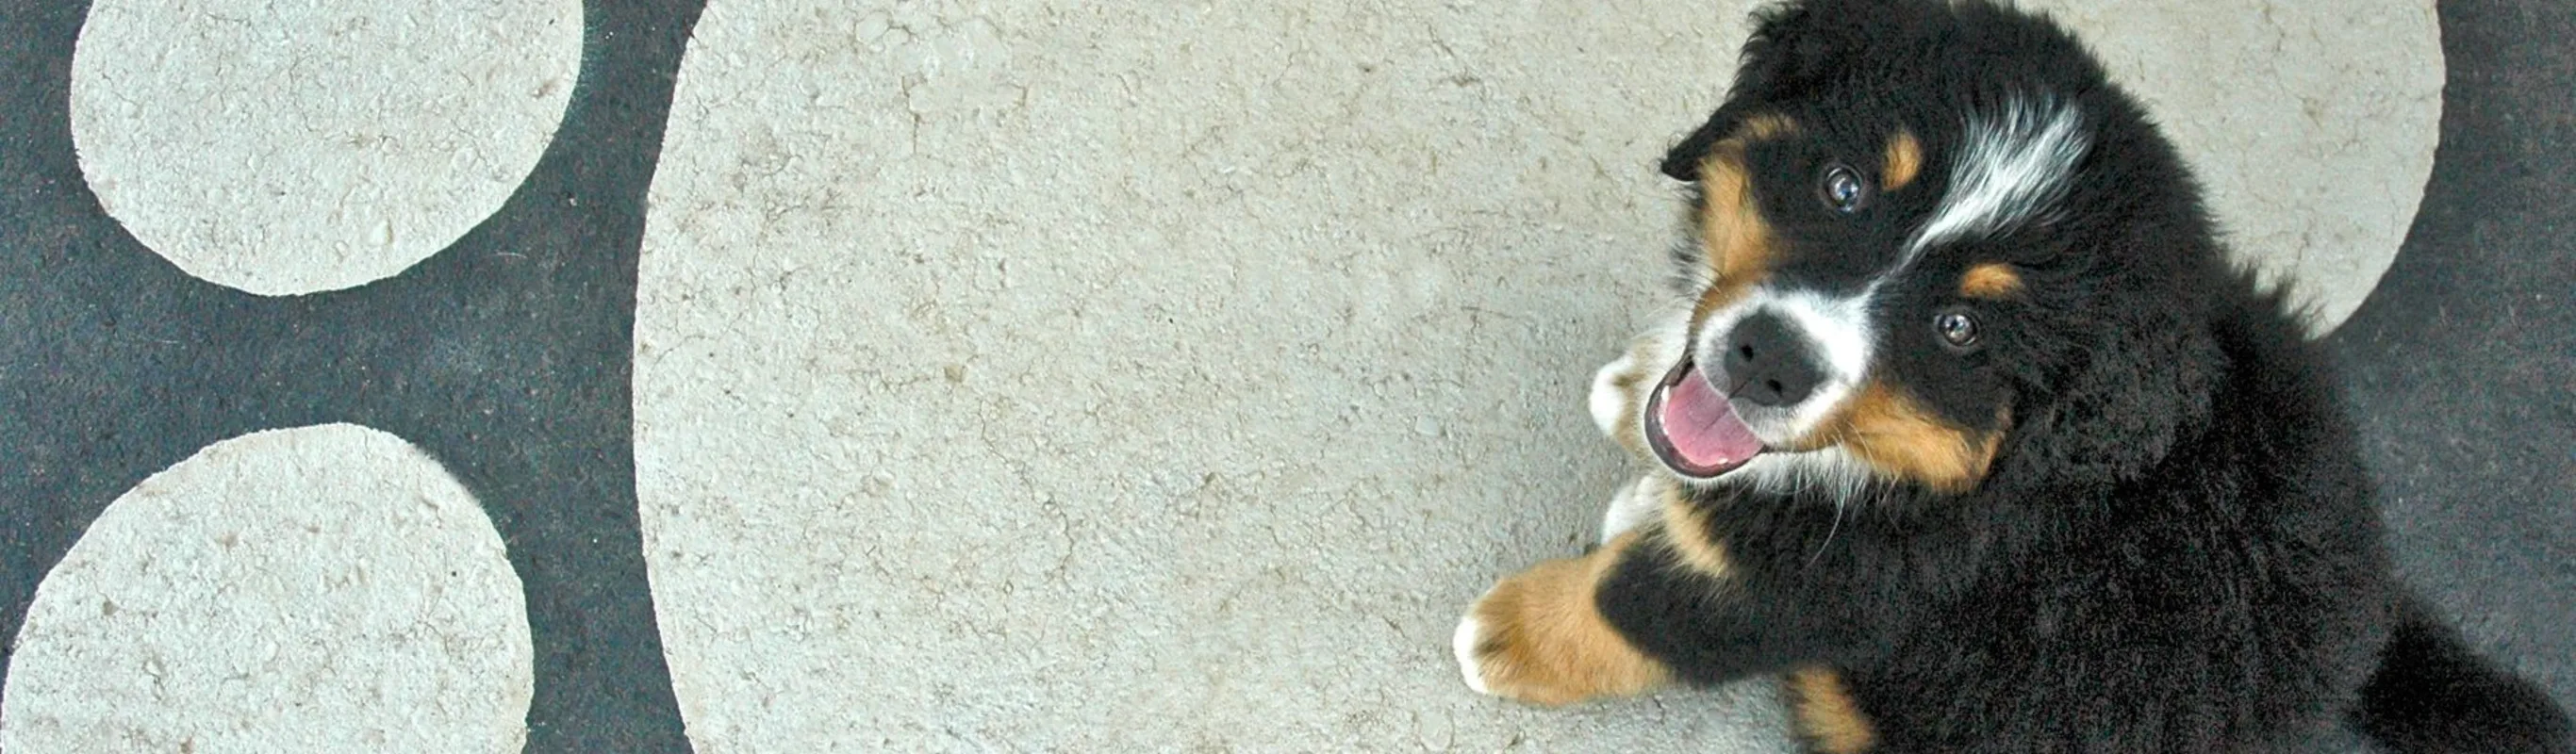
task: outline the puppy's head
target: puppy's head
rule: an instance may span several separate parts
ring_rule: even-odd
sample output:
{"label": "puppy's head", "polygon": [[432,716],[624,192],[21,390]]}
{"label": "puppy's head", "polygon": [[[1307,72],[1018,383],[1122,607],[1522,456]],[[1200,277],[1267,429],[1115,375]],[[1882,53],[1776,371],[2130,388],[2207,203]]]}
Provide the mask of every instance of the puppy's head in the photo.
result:
{"label": "puppy's head", "polygon": [[1694,306],[1686,355],[1669,369],[1640,414],[1649,446],[1672,471],[1688,480],[1781,490],[1854,490],[1879,482],[1957,493],[1987,482],[2009,455],[2050,474],[2132,475],[2157,458],[2205,398],[2206,329],[2185,290],[2216,259],[2194,187],[2170,149],[2078,44],[2050,22],[1981,4],[1903,0],[1811,0],[1761,13],[1729,99],[1665,158],[1663,172],[1689,183],[1688,236],[1677,255]]}

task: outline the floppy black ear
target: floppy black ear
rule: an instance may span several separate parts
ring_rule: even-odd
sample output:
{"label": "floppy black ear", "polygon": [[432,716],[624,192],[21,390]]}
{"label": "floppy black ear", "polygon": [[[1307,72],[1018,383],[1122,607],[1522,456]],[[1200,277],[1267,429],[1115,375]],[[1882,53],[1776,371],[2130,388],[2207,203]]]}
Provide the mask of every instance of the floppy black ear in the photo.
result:
{"label": "floppy black ear", "polygon": [[[1660,165],[1661,172],[1672,179],[1683,181],[1698,181],[1700,166],[1716,143],[1737,130],[1751,108],[1743,105],[1747,99],[1739,95],[1731,95],[1729,101],[1714,112],[1709,120],[1670,149]],[[1738,91],[1742,90],[1740,79]]]}
{"label": "floppy black ear", "polygon": [[1696,181],[1701,163],[1717,143],[1737,131],[1744,120],[1801,78],[1801,68],[1812,68],[1811,59],[1823,57],[1810,31],[1813,12],[1807,3],[1793,2],[1764,8],[1753,15],[1755,29],[1742,48],[1737,72],[1726,99],[1705,123],[1670,149],[1659,170],[1675,180]]}
{"label": "floppy black ear", "polygon": [[1753,13],[1754,30],[1743,47],[1736,76],[1727,98],[1706,123],[1673,147],[1664,159],[1660,171],[1676,180],[1697,181],[1699,166],[1716,144],[1736,132],[1745,120],[1777,104],[1842,79],[1867,73],[1847,69],[1855,61],[1869,59],[1872,48],[1919,47],[1942,27],[1930,19],[1953,12],[1951,4],[1935,0],[1788,0]]}

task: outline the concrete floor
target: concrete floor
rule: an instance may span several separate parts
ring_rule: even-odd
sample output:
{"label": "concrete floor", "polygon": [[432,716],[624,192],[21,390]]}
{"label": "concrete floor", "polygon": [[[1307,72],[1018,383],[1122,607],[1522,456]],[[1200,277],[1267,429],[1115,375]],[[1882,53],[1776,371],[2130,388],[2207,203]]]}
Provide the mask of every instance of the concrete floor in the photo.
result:
{"label": "concrete floor", "polygon": [[[1440,670],[1454,615],[1496,576],[1580,546],[1623,469],[1580,411],[1588,374],[1661,302],[1674,193],[1650,163],[1717,101],[1744,11],[1700,2],[1196,6],[1161,9],[918,6],[821,12],[801,3],[710,4],[683,69],[643,250],[637,332],[637,461],[648,553],[678,696],[696,742],[767,750],[832,740],[862,748],[1299,749],[1764,750],[1780,746],[1766,688],[1546,713],[1470,696]],[[2394,253],[2430,164],[2441,74],[2429,7],[2413,2],[2331,13],[2285,3],[2265,14],[2183,6],[2114,13],[2106,3],[2069,10],[2193,151],[2250,256],[2301,273],[2335,318],[2352,309]]]}
{"label": "concrete floor", "polygon": [[[338,388],[298,390],[202,439],[174,433],[110,464],[74,463],[92,440],[0,441],[32,470],[0,502],[88,511],[2,526],[19,627],[0,697],[0,750],[19,751],[665,749],[717,752],[854,750],[1776,750],[1784,745],[1769,687],[1758,683],[1551,712],[1481,699],[1459,685],[1445,646],[1458,611],[1499,574],[1579,548],[1624,468],[1581,410],[1586,376],[1659,304],[1675,189],[1649,166],[1720,98],[1748,4],[1666,1],[1108,6],[1033,2],[846,4],[717,0],[619,8],[542,0],[447,5],[275,0],[99,0],[37,20],[14,63],[55,73],[63,133],[29,141],[78,147],[77,176],[46,170],[106,246],[143,248],[214,326],[273,327],[285,354],[348,347],[375,357],[312,357]],[[2434,159],[2445,77],[2434,9],[2420,0],[2317,4],[2042,2],[2087,36],[2184,145],[2247,260],[2293,279],[2328,328],[2359,307],[2405,241]],[[184,410],[304,379],[256,354]],[[593,620],[597,595],[648,586],[646,621]],[[32,321],[98,304],[22,286]],[[0,424],[42,425],[58,405],[29,398]],[[6,354],[72,363],[45,342],[11,340]],[[113,298],[126,279],[101,273],[79,295]],[[371,390],[398,397],[347,411],[329,401]],[[367,334],[434,320],[418,340]]]}

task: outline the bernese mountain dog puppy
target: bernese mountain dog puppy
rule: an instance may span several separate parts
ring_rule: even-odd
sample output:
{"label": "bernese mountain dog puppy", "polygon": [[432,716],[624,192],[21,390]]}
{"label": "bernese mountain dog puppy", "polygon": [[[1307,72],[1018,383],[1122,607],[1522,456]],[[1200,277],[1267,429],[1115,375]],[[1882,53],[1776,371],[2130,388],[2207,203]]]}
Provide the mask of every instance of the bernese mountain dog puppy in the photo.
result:
{"label": "bernese mountain dog puppy", "polygon": [[1505,578],[1470,608],[1453,641],[1467,684],[1478,691],[1546,705],[1781,673],[1798,735],[1815,752],[2226,752],[2302,750],[2346,723],[2395,752],[2571,751],[2569,721],[2544,692],[2481,659],[2395,580],[2365,471],[2325,359],[2283,297],[2231,262],[2179,154],[2079,42],[2052,21],[1978,0],[1803,0],[1760,11],[1727,100],[1664,158],[1662,171],[1689,186],[1679,264],[1685,303],[1597,376],[1591,408],[1605,431],[1655,467],[1613,500],[1598,548]]}

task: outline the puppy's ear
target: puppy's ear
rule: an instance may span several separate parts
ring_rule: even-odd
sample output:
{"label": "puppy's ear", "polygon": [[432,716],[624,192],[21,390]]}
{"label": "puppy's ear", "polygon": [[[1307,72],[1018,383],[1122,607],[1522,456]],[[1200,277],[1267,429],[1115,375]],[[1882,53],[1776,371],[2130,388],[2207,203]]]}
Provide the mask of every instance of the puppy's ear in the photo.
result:
{"label": "puppy's ear", "polygon": [[1741,93],[1744,89],[1740,78],[1735,93],[1731,95],[1729,101],[1714,112],[1708,121],[1670,149],[1660,165],[1660,171],[1670,178],[1681,181],[1694,182],[1698,180],[1701,164],[1716,144],[1735,132],[1754,108]]}
{"label": "puppy's ear", "polygon": [[1660,171],[1678,181],[1697,181],[1700,165],[1717,143],[1736,133],[1745,120],[1788,91],[1798,88],[1802,80],[1830,50],[1818,49],[1831,43],[1812,31],[1814,12],[1805,2],[1794,2],[1758,10],[1753,16],[1754,30],[1743,46],[1735,79],[1724,102],[1705,123],[1670,149],[1661,164]]}

